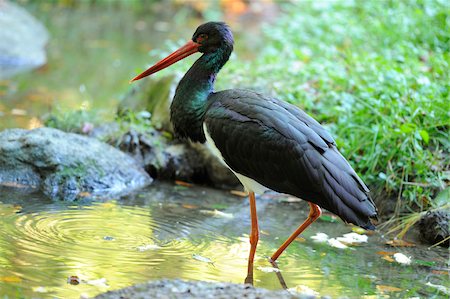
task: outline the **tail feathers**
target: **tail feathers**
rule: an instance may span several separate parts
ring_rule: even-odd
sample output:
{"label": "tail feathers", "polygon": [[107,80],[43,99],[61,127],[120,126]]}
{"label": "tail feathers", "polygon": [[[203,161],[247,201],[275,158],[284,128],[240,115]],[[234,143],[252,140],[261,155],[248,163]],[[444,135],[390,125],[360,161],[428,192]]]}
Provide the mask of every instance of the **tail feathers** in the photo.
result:
{"label": "tail feathers", "polygon": [[328,209],[342,218],[344,221],[352,223],[364,228],[373,230],[375,227],[369,218],[376,218],[377,212],[375,205],[369,195],[369,190],[357,175],[348,163],[336,149],[329,149],[323,156],[323,185],[326,195],[330,200]]}

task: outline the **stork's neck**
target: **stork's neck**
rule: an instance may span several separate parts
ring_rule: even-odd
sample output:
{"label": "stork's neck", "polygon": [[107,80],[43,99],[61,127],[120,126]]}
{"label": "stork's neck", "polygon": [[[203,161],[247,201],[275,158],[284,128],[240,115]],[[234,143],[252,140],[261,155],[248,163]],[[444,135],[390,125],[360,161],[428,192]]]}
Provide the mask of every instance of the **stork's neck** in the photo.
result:
{"label": "stork's neck", "polygon": [[181,137],[186,137],[194,141],[201,142],[205,142],[205,138],[202,125],[205,113],[208,106],[208,97],[214,90],[214,85],[217,74],[227,61],[233,49],[228,47],[222,47],[213,53],[203,54],[192,66],[181,80],[177,87],[173,101],[171,105],[171,120],[176,134]]}

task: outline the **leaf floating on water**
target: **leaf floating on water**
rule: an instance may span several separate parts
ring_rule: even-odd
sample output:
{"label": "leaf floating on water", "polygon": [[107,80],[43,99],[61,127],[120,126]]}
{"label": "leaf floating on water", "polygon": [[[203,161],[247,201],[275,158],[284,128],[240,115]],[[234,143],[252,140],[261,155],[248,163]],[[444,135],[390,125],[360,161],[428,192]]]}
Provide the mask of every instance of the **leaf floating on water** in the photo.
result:
{"label": "leaf floating on water", "polygon": [[199,261],[207,263],[214,265],[214,262],[210,259],[197,254],[193,254],[192,257],[193,258]]}
{"label": "leaf floating on water", "polygon": [[406,265],[410,265],[411,263],[411,258],[407,256],[402,253],[395,253],[393,256],[396,262],[402,264]]}
{"label": "leaf floating on water", "polygon": [[247,197],[248,195],[248,193],[246,192],[235,190],[230,190],[230,193],[237,196],[242,197]]}
{"label": "leaf floating on water", "polygon": [[446,295],[450,295],[450,288],[446,287],[446,286],[434,284],[430,282],[427,282],[425,285],[435,289],[442,293]]}
{"label": "leaf floating on water", "polygon": [[304,242],[306,242],[306,239],[302,237],[299,237],[295,238],[295,241],[303,243]]}
{"label": "leaf floating on water", "polygon": [[368,236],[366,235],[362,235],[352,232],[353,233],[348,233],[343,235],[343,237],[338,237],[337,240],[343,243],[349,244],[362,243],[367,242],[368,238]]}
{"label": "leaf floating on water", "polygon": [[294,295],[298,293],[303,295],[310,296],[315,296],[313,297],[319,296],[319,293],[315,291],[309,287],[305,285],[298,285],[296,286],[287,290],[287,291]]}
{"label": "leaf floating on water", "polygon": [[330,246],[341,249],[345,249],[349,247],[338,240],[334,238],[332,238],[327,241],[327,242]]}
{"label": "leaf floating on water", "polygon": [[175,184],[180,186],[187,187],[193,187],[193,184],[179,180],[175,180]]}
{"label": "leaf floating on water", "polygon": [[364,233],[365,235],[367,231],[364,229],[360,227],[354,226],[350,229],[352,229],[352,232],[363,235]]}
{"label": "leaf floating on water", "polygon": [[393,240],[388,241],[384,244],[394,247],[412,247],[417,246],[413,243],[412,243],[399,239],[395,239]]}
{"label": "leaf floating on water", "polygon": [[147,245],[142,245],[137,247],[137,250],[142,252],[144,251],[160,249],[161,247],[157,245],[153,244],[145,244]]}
{"label": "leaf floating on water", "polygon": [[210,211],[212,210],[200,210],[200,213],[207,215],[210,215],[214,217],[225,218],[232,218],[234,217],[233,214],[229,213],[222,212],[218,210],[214,209],[216,210]]}
{"label": "leaf floating on water", "polygon": [[301,202],[303,200],[301,199],[296,197],[290,196],[288,197],[287,197],[281,200],[282,202],[293,203]]}
{"label": "leaf floating on water", "polygon": [[311,239],[312,239],[316,242],[322,243],[327,241],[329,238],[327,234],[323,233],[316,233],[316,235],[312,236]]}
{"label": "leaf floating on water", "polygon": [[266,273],[270,273],[274,272],[277,273],[281,272],[281,270],[277,268],[273,267],[263,267],[260,266],[256,268],[261,271]]}
{"label": "leaf floating on water", "polygon": [[188,209],[196,209],[200,206],[195,205],[187,204],[183,204],[182,207]]}
{"label": "leaf floating on water", "polygon": [[39,287],[33,287],[32,290],[33,292],[40,293],[46,293],[48,292],[46,288],[41,286],[37,286]]}
{"label": "leaf floating on water", "polygon": [[3,282],[14,283],[18,283],[22,282],[22,279],[20,277],[16,276],[0,276],[0,281]]}
{"label": "leaf floating on water", "polygon": [[381,258],[387,261],[392,263],[392,262],[396,261],[391,257],[392,256],[386,255],[382,257]]}
{"label": "leaf floating on water", "polygon": [[79,285],[80,283],[80,278],[77,276],[70,276],[69,278],[68,276],[67,282],[68,284],[75,285]]}
{"label": "leaf floating on water", "polygon": [[87,280],[86,282],[87,284],[99,287],[103,287],[106,288],[110,286],[107,283],[107,282],[106,278],[99,278],[101,279],[91,280]]}
{"label": "leaf floating on water", "polygon": [[449,271],[439,270],[432,270],[431,273],[439,275],[450,275],[450,272]]}
{"label": "leaf floating on water", "polygon": [[377,285],[376,287],[378,291],[383,292],[398,292],[403,290],[401,288],[385,285]]}

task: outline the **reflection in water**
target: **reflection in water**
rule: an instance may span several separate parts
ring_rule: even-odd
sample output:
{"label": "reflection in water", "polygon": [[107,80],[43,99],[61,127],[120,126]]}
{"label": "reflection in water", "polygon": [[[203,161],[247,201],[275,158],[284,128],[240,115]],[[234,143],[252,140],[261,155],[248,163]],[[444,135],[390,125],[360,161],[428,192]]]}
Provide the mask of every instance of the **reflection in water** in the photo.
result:
{"label": "reflection in water", "polygon": [[[174,278],[242,283],[246,279],[249,247],[248,236],[250,225],[248,200],[232,196],[228,193],[201,188],[182,188],[164,184],[156,184],[131,197],[103,202],[86,203],[77,205],[45,200],[38,194],[20,194],[0,189],[0,297],[7,295],[13,298],[19,295],[47,298],[79,298],[82,293],[89,296],[153,279]],[[308,210],[307,205],[280,204],[266,198],[257,198],[257,205],[262,232],[256,253],[253,277],[247,277],[257,286],[272,289],[291,288],[300,285],[313,289],[323,295],[358,297],[380,294],[377,285],[394,286],[401,290],[394,294],[422,294],[426,281],[443,284],[439,277],[433,278],[430,268],[402,267],[383,261],[375,252],[386,249],[380,243],[379,237],[369,237],[369,243],[354,249],[342,250],[312,242],[309,237],[318,232],[325,232],[331,236],[339,236],[351,229],[339,223],[319,222],[305,234],[306,242],[295,241],[279,259],[280,273],[275,272],[267,273],[260,270],[272,266],[267,259],[289,234],[305,219]],[[443,263],[445,254],[432,256],[428,251],[427,256],[435,262]],[[76,285],[67,284],[67,277],[77,276],[82,283]],[[226,214],[206,212],[220,210]]]}

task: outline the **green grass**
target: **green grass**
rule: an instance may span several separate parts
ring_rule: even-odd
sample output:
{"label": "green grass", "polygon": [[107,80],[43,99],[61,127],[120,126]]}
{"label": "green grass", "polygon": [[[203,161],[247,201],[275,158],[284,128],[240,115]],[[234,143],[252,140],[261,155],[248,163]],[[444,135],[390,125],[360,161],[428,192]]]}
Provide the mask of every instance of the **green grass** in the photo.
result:
{"label": "green grass", "polygon": [[[449,132],[450,124],[449,77],[450,9],[445,0],[415,1],[302,1],[291,3],[280,3],[281,13],[275,24],[263,25],[263,35],[258,39],[260,44],[249,48],[258,50],[251,61],[243,59],[249,54],[239,50],[247,41],[242,31],[236,34],[237,51],[218,77],[217,89],[243,87],[261,90],[299,106],[319,121],[333,133],[340,149],[368,185],[387,199],[397,198],[399,208],[417,212],[438,207],[444,201],[435,199],[437,193],[446,188],[450,178]],[[56,74],[52,74],[53,81],[48,82],[47,73],[32,84],[47,84],[51,90],[78,90],[80,84],[86,87],[81,98],[97,107],[107,107],[113,111],[120,97],[129,87],[125,81],[145,68],[142,62],[154,61],[180,46],[190,35],[185,32],[196,25],[185,26],[175,38],[172,33],[157,34],[157,41],[147,38],[147,32],[136,31],[129,25],[144,19],[150,23],[158,19],[150,13],[144,17],[126,13],[116,19],[116,8],[107,6],[106,12],[112,12],[105,18],[101,4],[98,8],[85,7],[70,13],[63,8],[58,8],[65,16],[48,13],[45,20],[57,38],[68,38],[67,45],[50,44],[49,53],[58,54],[49,64]],[[72,42],[83,39],[87,41],[83,51],[91,44],[96,45],[81,65]],[[85,112],[75,112],[66,116],[70,127],[79,127],[91,117]],[[162,72],[184,73],[195,58],[190,58]],[[75,21],[88,18],[86,26],[78,26],[66,36],[67,20]],[[141,49],[150,49],[145,40],[153,41],[154,49],[148,55]],[[87,28],[101,22],[104,33]],[[113,70],[109,63],[120,60]],[[55,119],[55,126],[64,126]],[[62,97],[67,93],[55,92]],[[204,15],[221,15],[216,12]],[[78,114],[82,117],[81,121],[76,119]],[[186,37],[177,42],[179,36]],[[103,47],[102,40],[108,42]]]}
{"label": "green grass", "polygon": [[305,1],[283,7],[286,13],[275,25],[265,27],[265,47],[254,61],[244,64],[233,59],[221,78],[220,85],[227,86],[234,79],[241,86],[261,86],[278,97],[298,105],[334,132],[339,147],[365,181],[374,189],[383,189],[388,196],[401,198],[401,206],[413,210],[420,210],[435,206],[433,199],[438,192],[446,187],[450,178],[449,171],[449,126],[450,122],[449,79],[449,6],[443,1],[361,1],[311,2]]}

